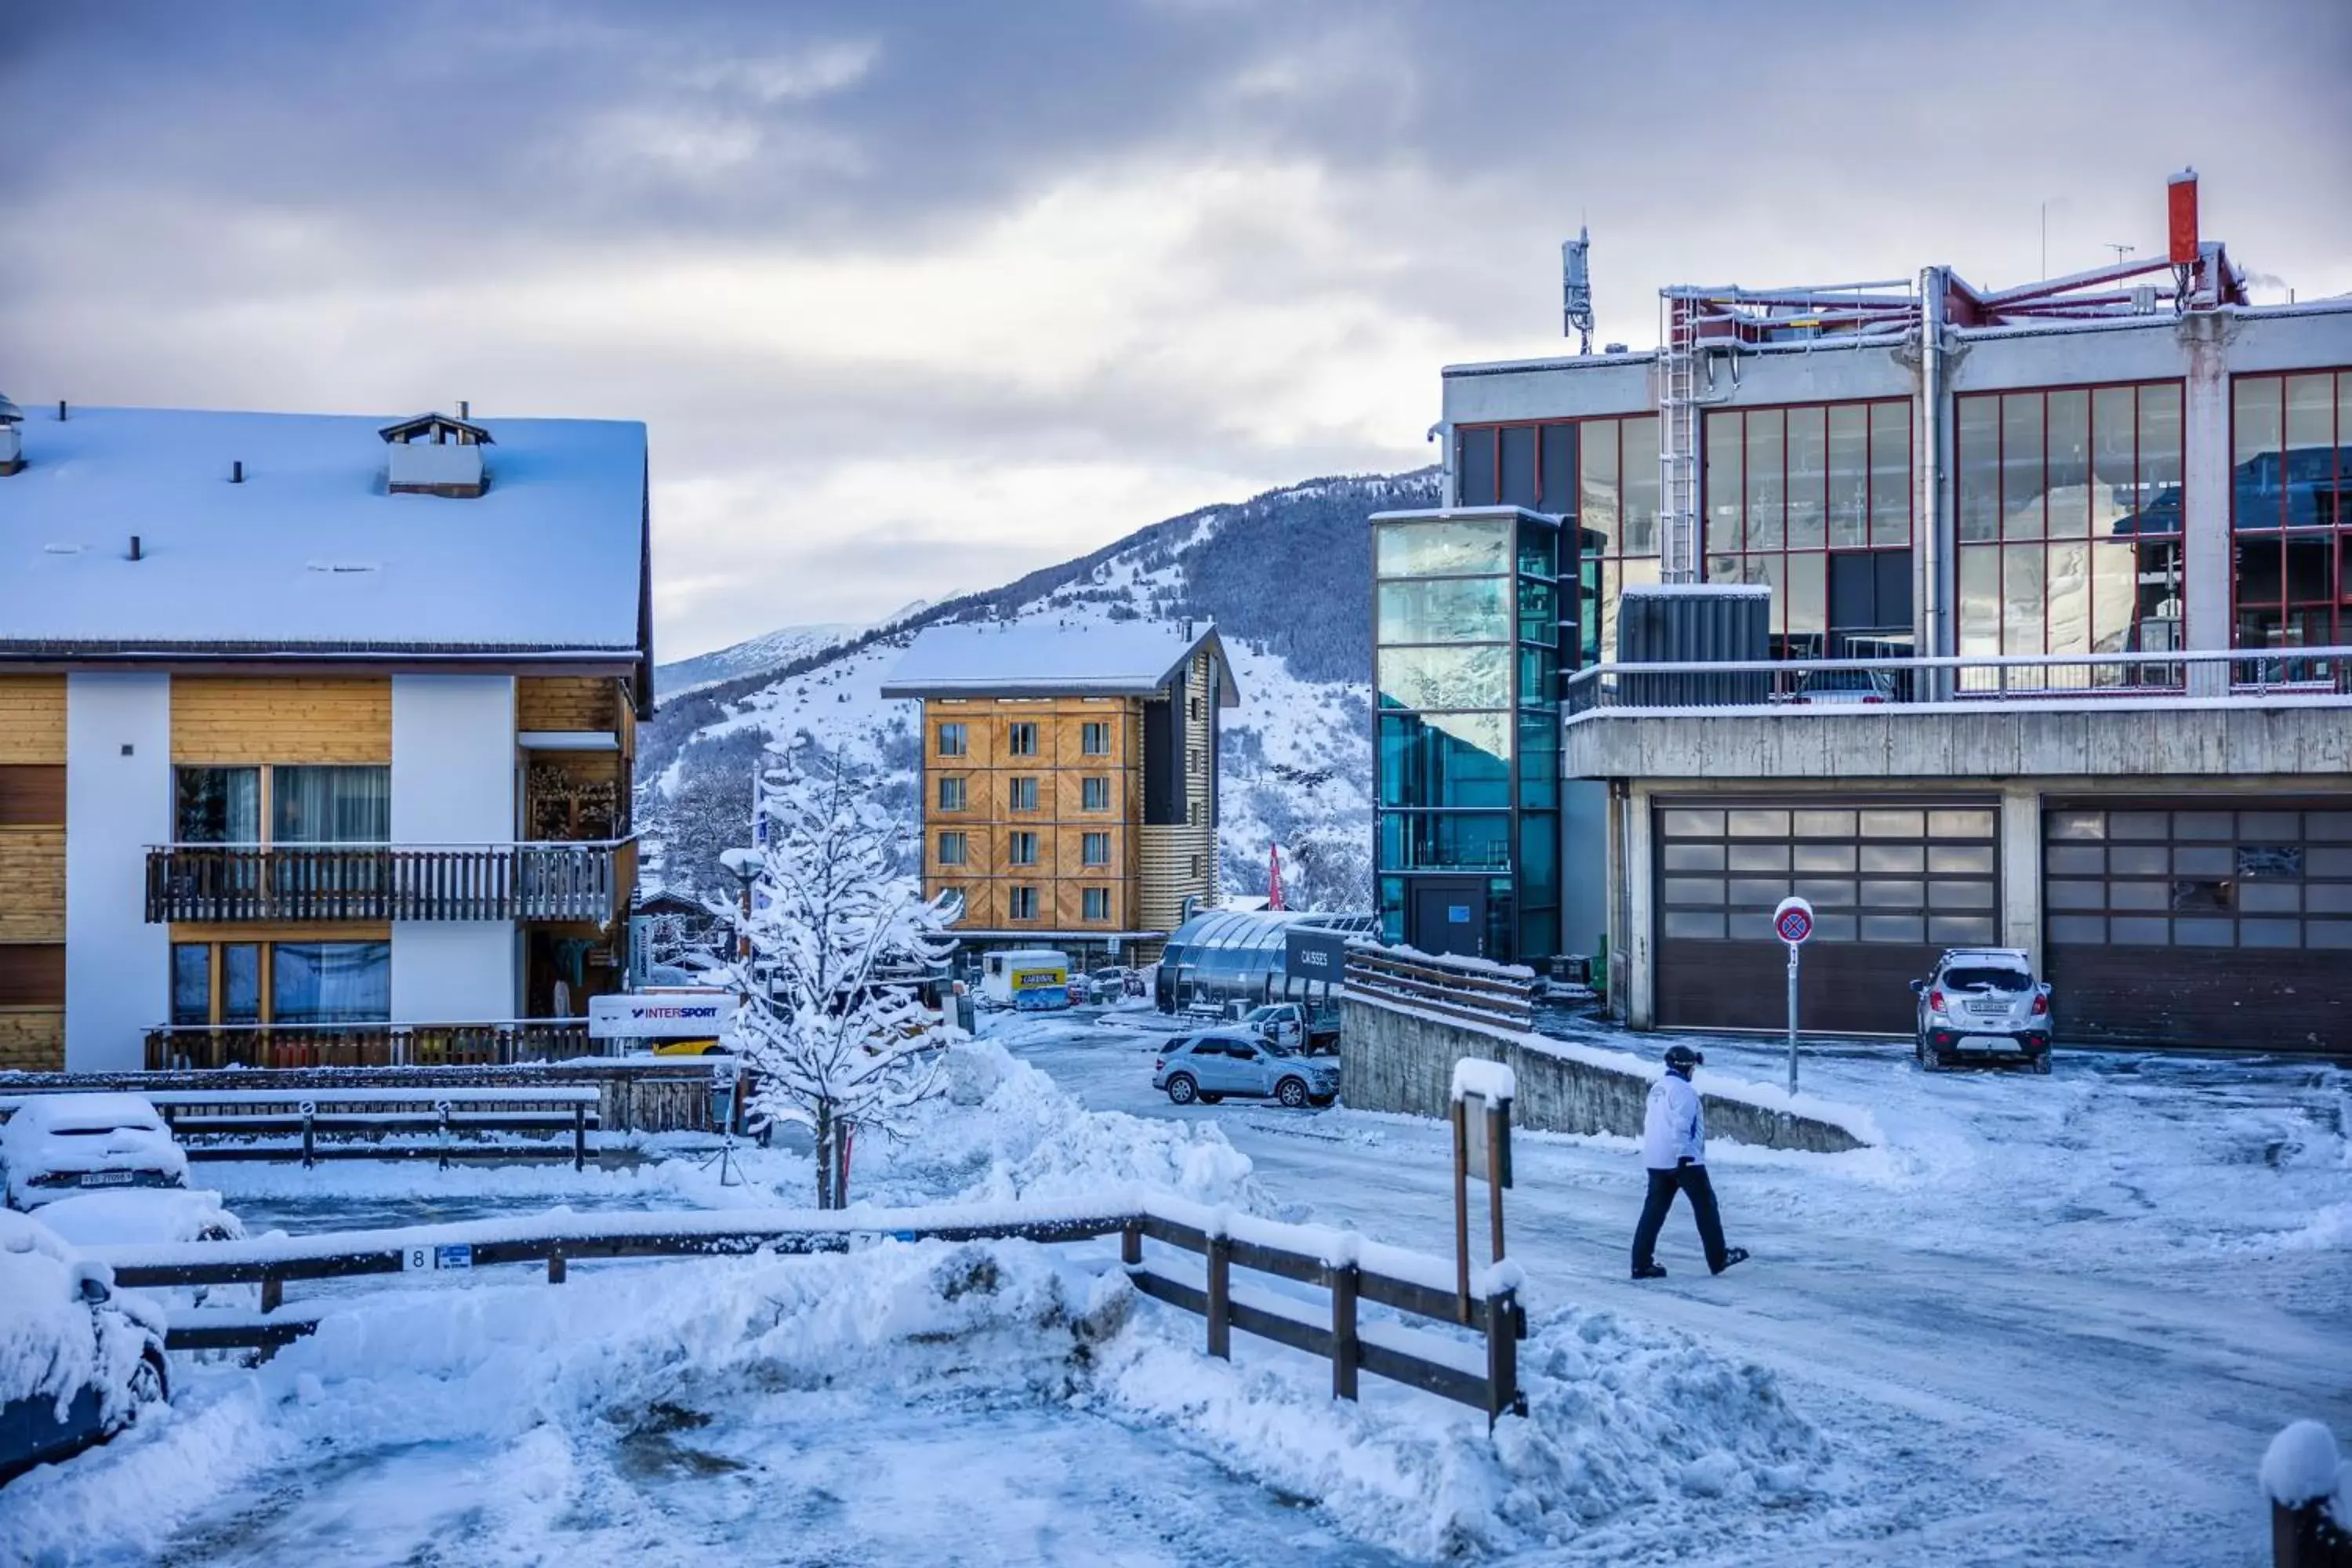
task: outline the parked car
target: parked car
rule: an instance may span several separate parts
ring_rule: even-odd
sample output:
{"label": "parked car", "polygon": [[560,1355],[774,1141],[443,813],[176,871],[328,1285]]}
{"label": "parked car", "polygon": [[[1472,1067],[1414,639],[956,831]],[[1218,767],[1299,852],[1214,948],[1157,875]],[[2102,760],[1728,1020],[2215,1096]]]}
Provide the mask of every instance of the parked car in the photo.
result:
{"label": "parked car", "polygon": [[1259,1036],[1254,1027],[1227,1026],[1204,1031],[1177,1040],[1154,1060],[1153,1087],[1168,1094],[1173,1104],[1216,1103],[1226,1097],[1271,1098],[1290,1108],[1328,1103],[1338,1095],[1339,1072],[1337,1062],[1311,1060]]}
{"label": "parked car", "polygon": [[1141,974],[1138,971],[1121,966],[1113,965],[1097,969],[1090,976],[1097,999],[1102,1001],[1114,1001],[1122,996],[1139,996],[1145,994]]}
{"label": "parked car", "polygon": [[[240,1218],[223,1205],[219,1193],[183,1188],[124,1188],[79,1193],[47,1203],[39,1208],[38,1222],[73,1248],[81,1249],[114,1246],[145,1246],[241,1240],[247,1234]],[[164,1289],[144,1292],[168,1307],[257,1308],[259,1294],[257,1283],[232,1283]]]}
{"label": "parked car", "polygon": [[42,1463],[58,1462],[134,1423],[144,1410],[169,1398],[163,1310],[137,1293],[115,1290],[107,1267],[80,1258],[71,1247],[30,1216],[0,1212],[0,1300],[8,1303],[7,1356],[0,1359],[0,1483]]}
{"label": "parked car", "polygon": [[1856,668],[1837,669],[1813,669],[1804,673],[1791,700],[1800,704],[1862,703],[1866,704],[1892,703],[1897,699],[1895,677],[1888,671]]}
{"label": "parked car", "polygon": [[1915,1054],[1927,1070],[1943,1070],[1967,1058],[2023,1060],[2034,1072],[2048,1073],[2053,1021],[2052,987],[2035,977],[2029,955],[2021,950],[1977,948],[1946,951],[1930,977],[1911,983],[1917,999]]}
{"label": "parked car", "polygon": [[27,1209],[73,1192],[115,1187],[184,1187],[187,1158],[153,1105],[142,1096],[124,1093],[28,1095],[0,1131],[0,1169],[8,1206]]}

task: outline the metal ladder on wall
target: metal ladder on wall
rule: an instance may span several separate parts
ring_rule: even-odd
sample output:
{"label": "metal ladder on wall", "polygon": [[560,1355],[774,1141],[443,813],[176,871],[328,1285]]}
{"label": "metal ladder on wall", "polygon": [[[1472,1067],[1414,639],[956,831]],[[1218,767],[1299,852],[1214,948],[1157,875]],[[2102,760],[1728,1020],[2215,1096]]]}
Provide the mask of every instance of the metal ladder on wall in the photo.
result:
{"label": "metal ladder on wall", "polygon": [[1697,360],[1696,311],[1674,289],[1661,290],[1660,355],[1658,363],[1660,490],[1659,544],[1661,582],[1686,584],[1699,581]]}

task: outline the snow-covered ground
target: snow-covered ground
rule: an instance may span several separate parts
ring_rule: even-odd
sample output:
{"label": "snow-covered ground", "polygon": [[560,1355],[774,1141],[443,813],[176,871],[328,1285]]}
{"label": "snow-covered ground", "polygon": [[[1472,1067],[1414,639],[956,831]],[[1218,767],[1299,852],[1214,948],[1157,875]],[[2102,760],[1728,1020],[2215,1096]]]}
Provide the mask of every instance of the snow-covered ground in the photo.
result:
{"label": "snow-covered ground", "polygon": [[[1200,1357],[1201,1322],[1134,1296],[1108,1246],[886,1246],[827,1257],[576,1266],[562,1288],[519,1269],[344,1283],[322,1331],[259,1370],[188,1366],[171,1413],[105,1447],[0,1489],[0,1563],[1369,1563],[1453,1557],[1549,1563],[2261,1563],[2267,1549],[2255,1467],[2274,1431],[2299,1415],[2352,1433],[2352,1184],[2344,1073],[2318,1066],[2065,1056],[2055,1076],[1921,1076],[1884,1049],[1809,1051],[1805,1089],[1870,1110],[1885,1146],[1840,1157],[1713,1149],[1727,1226],[1755,1259],[1709,1279],[1682,1213],[1668,1226],[1664,1282],[1630,1283],[1624,1256],[1641,1190],[1627,1142],[1521,1134],[1508,1212],[1535,1331],[1522,1352],[1533,1415],[1489,1437],[1478,1415],[1368,1378],[1360,1406],[1333,1405],[1321,1364],[1238,1334],[1231,1366]],[[1452,1246],[1444,1132],[1409,1119],[1235,1104],[1179,1110],[1149,1090],[1152,1016],[995,1017],[914,1142],[858,1152],[854,1195],[877,1203],[1073,1196],[1139,1182],[1230,1209],[1333,1224],[1437,1253]],[[813,1179],[804,1153],[752,1152],[745,1186],[723,1186],[673,1143],[609,1172],[207,1168],[254,1232],[467,1218],[545,1208],[719,1207],[805,1202]],[[1769,1048],[1709,1040],[1707,1069],[1769,1080]]]}

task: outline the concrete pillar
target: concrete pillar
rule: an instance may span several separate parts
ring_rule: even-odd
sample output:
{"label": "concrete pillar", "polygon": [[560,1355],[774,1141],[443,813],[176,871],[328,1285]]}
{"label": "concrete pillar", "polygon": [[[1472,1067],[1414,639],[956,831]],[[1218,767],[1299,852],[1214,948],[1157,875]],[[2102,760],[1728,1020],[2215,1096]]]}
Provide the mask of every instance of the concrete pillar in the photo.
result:
{"label": "concrete pillar", "polygon": [[171,1021],[169,927],[145,921],[146,847],[171,843],[174,832],[170,676],[163,673],[75,672],[68,676],[65,886],[65,1067],[71,1071],[127,1071],[143,1068],[145,1030]]}
{"label": "concrete pillar", "polygon": [[[2183,453],[2185,647],[2193,650],[2226,649],[2231,637],[2231,546],[2230,512],[2232,474],[2228,345],[2237,327],[2234,319],[2219,313],[2190,313],[2178,325],[2186,352],[2183,421]],[[2221,665],[2190,669],[2191,695],[2227,695],[2227,676]]]}
{"label": "concrete pillar", "polygon": [[2039,972],[2042,942],[2042,837],[2040,794],[2032,784],[2013,782],[2004,784],[2000,803],[2000,945],[2022,949],[2032,955]]}
{"label": "concrete pillar", "polygon": [[1624,1016],[1629,1026],[1639,1031],[1654,1027],[1654,985],[1655,916],[1652,868],[1653,811],[1649,786],[1636,781],[1622,808],[1625,811],[1623,904],[1626,912]]}

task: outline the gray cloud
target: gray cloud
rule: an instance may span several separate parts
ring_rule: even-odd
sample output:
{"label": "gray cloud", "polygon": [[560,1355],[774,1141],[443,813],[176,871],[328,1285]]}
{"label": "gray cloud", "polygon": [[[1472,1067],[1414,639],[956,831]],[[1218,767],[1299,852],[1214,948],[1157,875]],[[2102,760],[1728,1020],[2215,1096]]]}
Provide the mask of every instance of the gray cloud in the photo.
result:
{"label": "gray cloud", "polygon": [[2206,224],[2245,262],[2306,296],[2352,290],[2351,10],[2332,0],[2270,0],[2215,15],[2191,0],[1978,4],[1962,16],[1852,5],[1224,4],[812,5],[425,0],[396,10],[310,4],[37,4],[15,9],[0,60],[13,136],[0,169],[11,268],[0,299],[0,385],[21,398],[390,411],[470,397],[481,410],[644,417],[652,427],[663,644],[680,654],[797,619],[854,618],[1001,579],[1178,510],[1318,472],[1418,465],[1442,361],[1555,352],[1557,240],[1590,218],[1603,336],[1648,342],[1659,284],[1900,277],[1934,259],[1990,285],[2033,274],[2045,201],[2053,271],[2098,263],[2107,243],[2158,244],[2163,174],[2188,161],[2204,172]]}

